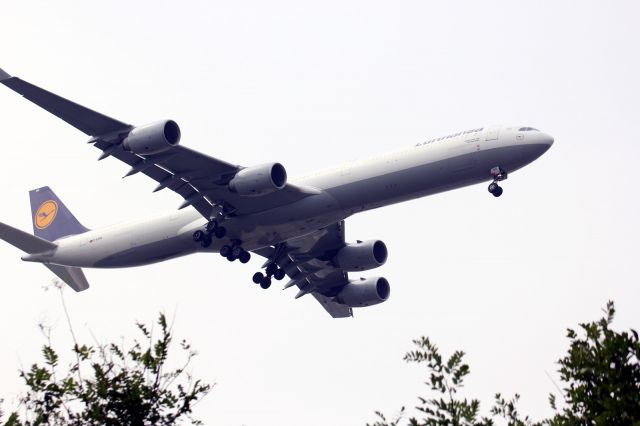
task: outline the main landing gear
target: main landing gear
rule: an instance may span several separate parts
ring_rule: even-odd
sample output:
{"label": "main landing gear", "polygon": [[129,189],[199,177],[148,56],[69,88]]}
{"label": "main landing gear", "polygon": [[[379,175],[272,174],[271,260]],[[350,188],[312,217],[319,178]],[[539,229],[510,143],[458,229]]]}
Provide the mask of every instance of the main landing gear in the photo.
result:
{"label": "main landing gear", "polygon": [[[203,248],[208,248],[212,243],[213,238],[221,239],[226,236],[226,230],[217,220],[213,219],[207,223],[205,230],[198,230],[193,233],[193,240],[200,243]],[[221,256],[231,262],[238,260],[244,264],[248,263],[251,258],[251,254],[243,248],[241,240],[232,239],[229,244],[222,245],[219,252]],[[284,269],[279,268],[275,262],[271,262],[266,267],[265,273],[257,272],[254,274],[252,279],[254,283],[259,284],[261,288],[266,289],[271,287],[272,279],[281,280],[286,276]]]}
{"label": "main landing gear", "polygon": [[491,169],[491,174],[493,178],[493,182],[488,186],[488,191],[495,197],[500,197],[503,193],[503,188],[499,186],[498,182],[502,181],[507,179],[507,173],[499,167],[495,167]]}
{"label": "main landing gear", "polygon": [[238,260],[245,265],[250,260],[251,254],[247,251],[242,248],[240,240],[232,240],[232,245],[223,245],[220,249],[220,255],[226,259],[231,262]]}
{"label": "main landing gear", "polygon": [[213,238],[221,239],[225,237],[227,232],[226,228],[220,225],[217,220],[213,219],[208,222],[206,226],[204,231],[200,230],[195,231],[193,235],[194,241],[199,242],[203,248],[207,248],[211,245]]}
{"label": "main landing gear", "polygon": [[252,279],[255,284],[259,284],[261,288],[266,289],[270,287],[272,277],[278,280],[282,280],[286,275],[284,270],[278,267],[278,265],[274,263],[270,263],[265,269],[266,275],[261,272],[257,272],[254,274]]}
{"label": "main landing gear", "polygon": [[[213,238],[221,239],[225,237],[227,232],[225,227],[221,226],[215,219],[208,222],[204,230],[198,230],[194,232],[193,237],[194,241],[199,242],[203,248],[208,248],[212,243]],[[221,256],[226,258],[231,262],[238,260],[243,264],[248,262],[251,257],[250,253],[242,248],[240,240],[232,240],[230,245],[223,245],[220,249]]]}

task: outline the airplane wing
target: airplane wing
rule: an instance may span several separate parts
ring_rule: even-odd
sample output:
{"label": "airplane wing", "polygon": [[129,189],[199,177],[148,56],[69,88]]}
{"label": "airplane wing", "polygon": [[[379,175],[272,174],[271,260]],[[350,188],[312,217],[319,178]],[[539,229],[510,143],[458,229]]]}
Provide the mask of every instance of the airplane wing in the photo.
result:
{"label": "airplane wing", "polygon": [[180,145],[175,145],[157,154],[141,155],[126,150],[121,142],[135,127],[119,121],[63,98],[16,77],[11,76],[0,68],[0,82],[14,91],[93,138],[89,142],[102,151],[99,160],[112,156],[132,167],[125,176],[141,173],[158,182],[157,190],[168,188],[182,196],[184,200],[180,208],[192,206],[208,220],[221,207],[235,215],[250,214],[294,202],[319,192],[313,188],[304,188],[289,184],[279,190],[256,197],[245,197],[230,191],[227,184],[243,167],[217,159]]}
{"label": "airplane wing", "polygon": [[275,246],[261,249],[254,251],[259,255],[268,258],[267,263],[275,263],[285,271],[290,280],[284,288],[297,286],[299,290],[296,299],[310,293],[333,318],[353,317],[352,308],[339,302],[336,296],[349,281],[347,273],[333,265],[330,260],[330,255],[345,246],[344,220],[335,224],[317,231],[311,234],[296,238]]}

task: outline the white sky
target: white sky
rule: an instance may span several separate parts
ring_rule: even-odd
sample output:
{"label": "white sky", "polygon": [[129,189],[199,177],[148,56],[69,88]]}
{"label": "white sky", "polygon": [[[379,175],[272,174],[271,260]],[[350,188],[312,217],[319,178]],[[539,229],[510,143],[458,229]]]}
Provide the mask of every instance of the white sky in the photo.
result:
{"label": "white sky", "polygon": [[[495,199],[480,185],[362,214],[347,220],[347,240],[381,238],[391,251],[387,265],[362,275],[384,275],[393,286],[388,303],[356,311],[354,319],[332,320],[311,296],[294,301],[295,290],[281,291],[279,284],[264,292],[249,282],[262,260],[230,264],[216,255],[196,255],[156,265],[126,270],[87,270],[92,289],[81,294],[65,293],[81,339],[91,342],[90,331],[105,341],[134,336],[134,321],[150,322],[161,309],[176,316],[175,335],[189,339],[200,352],[194,374],[219,384],[195,413],[209,425],[354,425],[372,421],[375,408],[391,413],[426,393],[424,371],[401,361],[413,337],[429,335],[446,355],[463,348],[471,367],[466,394],[482,399],[485,414],[495,392],[522,394],[521,411],[539,418],[549,414],[547,394],[555,389],[545,370],[557,378],[555,362],[566,350],[565,328],[597,317],[608,299],[616,300],[618,328],[638,327],[638,157],[640,5],[633,1],[481,1],[336,1],[310,2],[288,1],[94,2],[62,0],[3,3],[0,15],[0,64],[6,71],[125,122],[140,124],[171,117],[183,128],[182,144],[232,162],[250,165],[270,160],[283,162],[291,176],[336,163],[409,146],[433,136],[496,123],[534,126],[556,137],[554,147],[539,160],[508,178],[503,198]],[[96,163],[97,153],[81,133],[7,89],[0,87],[2,222],[31,230],[27,190],[49,184],[84,224],[93,228],[177,208],[181,200],[173,193],[150,194],[155,184],[141,175],[121,180],[128,167],[112,159]],[[0,395],[11,402],[22,388],[16,369],[40,359],[39,320],[55,325],[53,340],[70,349],[58,296],[41,289],[52,277],[43,266],[21,262],[18,250],[0,243],[3,291],[0,300]]]}

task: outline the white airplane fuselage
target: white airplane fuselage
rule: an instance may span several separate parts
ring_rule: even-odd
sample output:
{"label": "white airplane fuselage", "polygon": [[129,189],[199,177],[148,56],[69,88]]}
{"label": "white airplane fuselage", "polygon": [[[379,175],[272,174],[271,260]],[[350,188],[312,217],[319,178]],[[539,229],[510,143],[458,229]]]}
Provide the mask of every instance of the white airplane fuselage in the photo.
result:
{"label": "white airplane fuselage", "polygon": [[[518,127],[494,127],[472,132],[463,132],[419,144],[403,150],[345,164],[291,181],[295,184],[317,189],[317,193],[294,203],[249,215],[231,217],[224,222],[229,234],[241,239],[244,250],[255,250],[310,233],[360,212],[474,184],[492,180],[491,169],[497,166],[509,174],[537,159],[552,145],[554,139],[539,131],[520,131]],[[193,232],[205,228],[207,221],[195,209],[188,208],[161,215],[99,229],[57,240],[57,248],[47,253],[23,256],[23,260],[78,267],[109,268],[140,266],[198,252],[218,252],[221,246],[230,242],[228,238],[216,239],[210,247],[204,248],[193,240]]]}

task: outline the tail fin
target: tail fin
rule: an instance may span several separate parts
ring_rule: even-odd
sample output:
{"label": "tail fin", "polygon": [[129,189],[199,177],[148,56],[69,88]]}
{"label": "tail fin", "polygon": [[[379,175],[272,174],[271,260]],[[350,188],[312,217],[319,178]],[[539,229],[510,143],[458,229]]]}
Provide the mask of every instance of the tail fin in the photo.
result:
{"label": "tail fin", "polygon": [[45,186],[41,188],[33,190],[29,192],[32,212],[34,235],[49,241],[53,241],[66,236],[80,234],[89,230],[81,224],[50,188]]}

